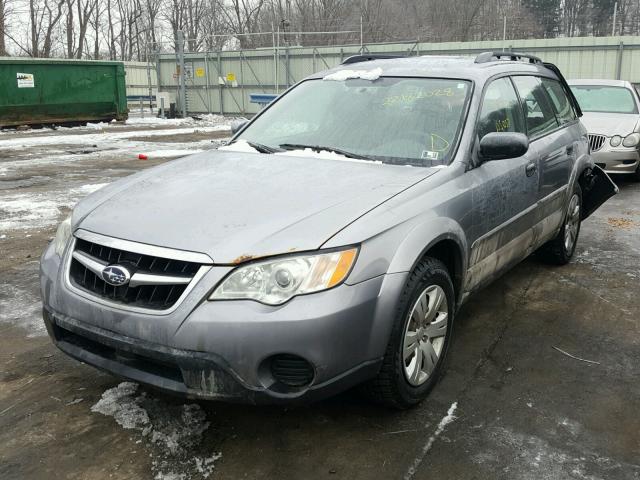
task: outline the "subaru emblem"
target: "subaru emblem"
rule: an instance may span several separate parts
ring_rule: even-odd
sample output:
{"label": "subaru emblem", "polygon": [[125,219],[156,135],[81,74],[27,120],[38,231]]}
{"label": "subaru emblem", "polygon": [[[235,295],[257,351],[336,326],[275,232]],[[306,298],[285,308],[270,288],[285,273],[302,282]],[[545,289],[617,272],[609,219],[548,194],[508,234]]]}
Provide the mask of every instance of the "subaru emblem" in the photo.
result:
{"label": "subaru emblem", "polygon": [[121,266],[117,265],[111,265],[106,267],[102,271],[102,277],[107,284],[114,286],[122,286],[126,284],[130,281],[131,277],[131,273],[125,268]]}

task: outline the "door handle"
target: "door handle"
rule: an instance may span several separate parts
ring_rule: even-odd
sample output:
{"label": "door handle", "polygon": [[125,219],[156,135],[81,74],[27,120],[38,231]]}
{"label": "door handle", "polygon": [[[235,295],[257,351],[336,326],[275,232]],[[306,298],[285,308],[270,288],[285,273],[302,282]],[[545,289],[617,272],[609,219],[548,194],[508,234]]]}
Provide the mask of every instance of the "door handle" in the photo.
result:
{"label": "door handle", "polygon": [[527,164],[525,168],[527,178],[528,177],[532,177],[530,176],[534,175],[537,170],[537,166],[536,163],[532,162],[528,164]]}

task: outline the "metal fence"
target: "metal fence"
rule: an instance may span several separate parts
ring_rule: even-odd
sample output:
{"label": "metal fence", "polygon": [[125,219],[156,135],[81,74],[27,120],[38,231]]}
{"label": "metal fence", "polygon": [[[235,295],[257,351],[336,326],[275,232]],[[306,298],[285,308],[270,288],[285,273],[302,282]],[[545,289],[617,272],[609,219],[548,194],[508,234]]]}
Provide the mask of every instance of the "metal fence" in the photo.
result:
{"label": "metal fence", "polygon": [[[237,51],[173,54],[158,54],[154,65],[140,64],[135,73],[137,79],[141,78],[143,69],[147,82],[159,84],[159,90],[168,93],[181,111],[181,97],[187,113],[254,114],[260,109],[259,105],[250,103],[250,93],[279,93],[312,73],[334,67],[351,55],[362,53],[382,53],[402,55],[472,55],[491,50],[520,51],[534,54],[559,66],[567,78],[599,78],[624,79],[636,83],[640,82],[640,36],[619,37],[581,37],[529,40],[439,43],[407,43],[333,46],[327,47],[282,47]],[[185,86],[183,97],[180,87],[182,80]],[[155,67],[155,76],[148,74]],[[145,88],[140,83],[135,88]]]}
{"label": "metal fence", "polygon": [[150,108],[150,102],[155,108],[156,104],[155,98],[157,90],[158,81],[155,62],[124,62],[125,67],[126,79],[127,98],[130,109],[145,108]]}

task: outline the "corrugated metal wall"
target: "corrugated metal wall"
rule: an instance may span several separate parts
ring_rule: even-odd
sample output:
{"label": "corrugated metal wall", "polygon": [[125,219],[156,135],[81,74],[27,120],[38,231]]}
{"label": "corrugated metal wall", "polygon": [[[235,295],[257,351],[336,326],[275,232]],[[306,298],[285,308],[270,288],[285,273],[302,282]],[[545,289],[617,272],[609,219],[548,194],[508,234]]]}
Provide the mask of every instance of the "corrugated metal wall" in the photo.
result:
{"label": "corrugated metal wall", "polygon": [[[582,37],[551,39],[502,41],[439,43],[405,43],[343,46],[329,47],[281,47],[276,54],[273,49],[263,49],[242,51],[185,54],[185,71],[187,75],[187,104],[189,112],[209,112],[231,114],[256,113],[260,107],[249,102],[249,93],[272,93],[281,92],[289,86],[315,72],[336,66],[346,57],[360,53],[392,53],[402,55],[448,54],[475,55],[481,52],[501,49],[532,53],[559,66],[567,78],[621,78],[640,84],[640,37]],[[176,93],[178,82],[176,55],[162,55],[158,60],[161,90]],[[146,84],[146,64],[142,64]]]}
{"label": "corrugated metal wall", "polygon": [[143,96],[146,97],[149,95],[149,83],[151,83],[151,88],[155,91],[157,84],[157,76],[155,63],[137,62],[124,62],[126,75],[127,96],[130,98],[135,98]]}

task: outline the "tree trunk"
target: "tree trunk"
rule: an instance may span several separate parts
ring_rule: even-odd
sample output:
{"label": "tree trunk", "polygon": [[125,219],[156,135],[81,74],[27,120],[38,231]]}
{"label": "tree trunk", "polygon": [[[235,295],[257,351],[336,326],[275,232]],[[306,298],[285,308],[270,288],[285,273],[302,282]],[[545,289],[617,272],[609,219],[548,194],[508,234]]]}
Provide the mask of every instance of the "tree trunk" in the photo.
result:
{"label": "tree trunk", "polygon": [[67,8],[66,27],[67,49],[67,58],[74,58],[74,43],[75,43],[73,10],[74,0],[66,0]]}
{"label": "tree trunk", "polygon": [[5,25],[6,21],[5,16],[5,0],[0,0],[0,56],[6,56],[7,54],[5,40]]}

